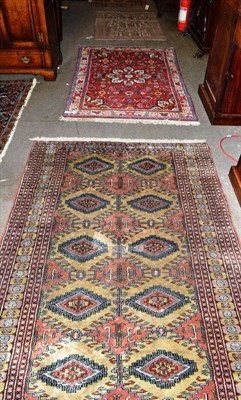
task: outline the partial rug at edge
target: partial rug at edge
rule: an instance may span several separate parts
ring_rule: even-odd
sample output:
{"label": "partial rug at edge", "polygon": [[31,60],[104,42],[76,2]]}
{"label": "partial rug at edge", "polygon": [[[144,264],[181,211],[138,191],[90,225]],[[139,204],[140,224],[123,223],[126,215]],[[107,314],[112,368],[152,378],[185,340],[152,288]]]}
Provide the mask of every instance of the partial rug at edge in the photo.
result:
{"label": "partial rug at edge", "polygon": [[95,29],[95,33],[94,35],[95,39],[106,40],[150,40],[165,41],[166,38],[155,13],[150,12],[118,11],[96,11]]}
{"label": "partial rug at edge", "polygon": [[36,83],[36,80],[8,80],[0,81],[0,161],[5,154],[7,147],[16,128],[16,125],[20,117],[24,107],[25,107],[31,95],[33,89]]}
{"label": "partial rug at edge", "polygon": [[145,123],[188,125],[199,124],[191,98],[188,92],[178,65],[174,48],[160,49],[109,47],[92,47],[82,46],[79,51],[76,70],[66,108],[62,120],[71,121],[92,120],[90,121]]}
{"label": "partial rug at edge", "polygon": [[11,400],[45,398],[63,400],[122,399],[140,400],[195,399],[238,399],[240,395],[240,355],[241,249],[229,215],[227,204],[207,145],[203,143],[159,143],[69,142],[36,142],[33,147],[0,248],[1,300],[0,342],[1,348],[1,398]]}

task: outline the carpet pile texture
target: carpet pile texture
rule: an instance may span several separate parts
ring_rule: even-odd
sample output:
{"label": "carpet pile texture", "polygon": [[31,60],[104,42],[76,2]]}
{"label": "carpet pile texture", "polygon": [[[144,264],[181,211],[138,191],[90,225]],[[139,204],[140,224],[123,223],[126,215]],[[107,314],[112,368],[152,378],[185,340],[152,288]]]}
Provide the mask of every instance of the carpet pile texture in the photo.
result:
{"label": "carpet pile texture", "polygon": [[36,141],[33,146],[1,244],[0,294],[1,300],[0,342],[1,370],[0,398],[11,400],[56,399],[60,400],[125,399],[135,400],[200,399],[239,399],[241,394],[240,360],[241,354],[240,323],[241,249],[231,221],[225,198],[221,188],[208,146],[204,143],[176,143],[56,142]]}
{"label": "carpet pile texture", "polygon": [[95,29],[95,33],[94,35],[95,39],[108,40],[150,40],[165,41],[166,38],[158,20],[154,12],[116,11],[96,11]]}
{"label": "carpet pile texture", "polygon": [[71,121],[90,120],[108,122],[135,122],[169,124],[198,124],[197,118],[191,98],[188,92],[178,65],[174,48],[164,49],[130,48],[114,47],[90,47],[84,46],[79,48],[77,66],[70,93],[62,120]]}
{"label": "carpet pile texture", "polygon": [[121,8],[132,7],[130,8],[136,7],[140,9],[141,8],[143,8],[142,0],[94,0],[92,1],[93,5],[103,5],[106,7],[110,8],[114,7]]}
{"label": "carpet pile texture", "polygon": [[9,81],[3,80],[5,81],[0,81],[0,158],[2,158],[4,152],[6,151],[8,142],[10,141],[22,112],[31,94],[31,92],[35,84],[35,82],[28,80],[7,80]]}

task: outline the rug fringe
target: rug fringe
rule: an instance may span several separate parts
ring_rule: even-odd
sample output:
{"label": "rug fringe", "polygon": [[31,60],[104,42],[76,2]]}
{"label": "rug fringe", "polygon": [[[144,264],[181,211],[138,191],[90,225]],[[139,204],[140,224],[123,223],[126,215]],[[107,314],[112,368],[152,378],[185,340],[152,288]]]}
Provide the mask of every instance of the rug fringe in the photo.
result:
{"label": "rug fringe", "polygon": [[181,140],[177,139],[140,139],[118,138],[105,138],[85,137],[32,137],[34,138],[29,138],[29,140],[34,141],[57,141],[62,142],[67,141],[74,142],[72,141],[81,142],[85,141],[102,142],[117,142],[144,143],[206,143],[206,139],[199,139],[201,140],[193,139],[185,139]]}
{"label": "rug fringe", "polygon": [[93,122],[114,123],[122,123],[127,124],[129,123],[134,124],[138,124],[138,123],[142,124],[163,125],[167,125],[186,126],[196,126],[200,125],[200,121],[182,121],[160,120],[143,120],[139,119],[135,120],[131,119],[117,119],[95,118],[83,118],[67,117],[61,116],[58,121],[73,122]]}
{"label": "rug fringe", "polygon": [[23,112],[23,111],[27,104],[30,98],[34,88],[35,87],[37,83],[37,79],[35,78],[34,78],[30,89],[20,110],[16,119],[10,135],[5,145],[3,150],[0,155],[0,163],[1,163],[3,158],[5,155],[10,144],[12,140],[17,127],[19,121]]}

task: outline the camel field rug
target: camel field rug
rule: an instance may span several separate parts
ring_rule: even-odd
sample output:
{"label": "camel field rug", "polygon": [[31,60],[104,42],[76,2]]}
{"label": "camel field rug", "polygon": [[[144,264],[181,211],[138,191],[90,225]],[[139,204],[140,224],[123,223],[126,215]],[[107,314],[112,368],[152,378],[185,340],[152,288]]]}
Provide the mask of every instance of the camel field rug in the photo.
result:
{"label": "camel field rug", "polygon": [[34,80],[4,80],[0,82],[0,160],[1,160],[14,133],[18,121],[21,116],[23,109],[26,105],[31,95],[34,85],[35,87],[36,81]]}
{"label": "camel field rug", "polygon": [[154,12],[119,11],[115,11],[96,11],[95,29],[95,33],[94,35],[95,39],[110,40],[152,40],[165,41],[166,37]]}
{"label": "camel field rug", "polygon": [[85,120],[109,122],[134,122],[184,125],[199,124],[191,98],[188,92],[178,65],[176,54],[174,48],[159,49],[112,47],[90,47],[84,46],[79,48],[77,65],[71,89],[62,120],[69,121],[81,121]]}
{"label": "camel field rug", "polygon": [[241,250],[208,146],[202,142],[125,143],[111,142],[49,141],[39,140],[34,142],[24,174],[3,236],[0,250],[1,274],[0,366],[1,370],[0,399],[5,400],[101,400],[179,400],[233,400],[241,398],[241,327],[240,323],[241,313]]}

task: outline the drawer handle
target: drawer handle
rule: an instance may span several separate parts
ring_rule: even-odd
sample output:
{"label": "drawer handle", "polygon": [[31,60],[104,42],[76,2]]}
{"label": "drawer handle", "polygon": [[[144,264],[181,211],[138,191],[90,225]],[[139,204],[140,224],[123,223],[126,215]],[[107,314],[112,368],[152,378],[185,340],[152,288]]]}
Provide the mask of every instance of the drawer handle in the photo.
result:
{"label": "drawer handle", "polygon": [[31,58],[29,57],[25,57],[27,56],[23,57],[22,56],[21,60],[23,63],[28,64],[31,60]]}

